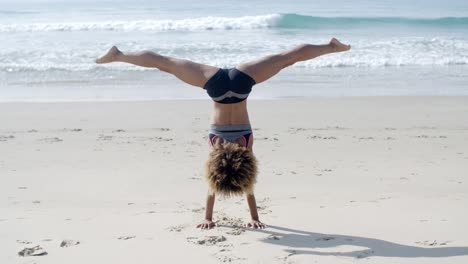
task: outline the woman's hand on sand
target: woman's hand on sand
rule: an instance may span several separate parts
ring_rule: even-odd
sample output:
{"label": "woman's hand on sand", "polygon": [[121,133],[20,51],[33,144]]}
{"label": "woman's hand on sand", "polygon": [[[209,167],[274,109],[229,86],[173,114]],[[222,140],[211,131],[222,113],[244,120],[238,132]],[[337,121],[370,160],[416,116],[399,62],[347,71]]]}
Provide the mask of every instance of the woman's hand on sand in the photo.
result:
{"label": "woman's hand on sand", "polygon": [[204,229],[210,229],[216,226],[216,225],[213,221],[209,220],[204,220],[204,221],[196,226],[197,228]]}
{"label": "woman's hand on sand", "polygon": [[254,228],[258,229],[256,228],[262,229],[266,227],[266,225],[258,220],[253,220],[247,224],[247,227],[252,228]]}

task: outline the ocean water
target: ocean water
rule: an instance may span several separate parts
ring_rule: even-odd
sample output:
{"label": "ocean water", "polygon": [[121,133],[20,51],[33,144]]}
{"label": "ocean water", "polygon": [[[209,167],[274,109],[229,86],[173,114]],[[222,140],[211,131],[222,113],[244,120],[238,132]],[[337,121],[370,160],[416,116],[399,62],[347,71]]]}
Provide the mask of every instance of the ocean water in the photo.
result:
{"label": "ocean water", "polygon": [[93,60],[114,44],[124,51],[150,50],[166,55],[183,58],[220,67],[233,67],[237,64],[291,48],[300,43],[327,43],[332,36],[352,45],[351,52],[327,55],[291,66],[270,80],[255,87],[251,99],[326,96],[355,96],[468,95],[468,0],[426,1],[373,1],[367,0],[345,1],[283,1],[211,0],[196,2],[185,0],[132,0],[103,1],[75,0],[24,0],[10,1],[0,0],[0,101],[73,101],[179,99],[207,99],[205,92],[182,83],[167,73],[122,63],[96,65]]}

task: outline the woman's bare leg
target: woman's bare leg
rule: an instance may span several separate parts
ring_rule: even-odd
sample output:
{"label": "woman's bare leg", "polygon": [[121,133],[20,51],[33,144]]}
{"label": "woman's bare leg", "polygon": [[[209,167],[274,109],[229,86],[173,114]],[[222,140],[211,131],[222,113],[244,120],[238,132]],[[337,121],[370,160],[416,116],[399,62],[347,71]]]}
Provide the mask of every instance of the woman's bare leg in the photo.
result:
{"label": "woman's bare leg", "polygon": [[96,63],[101,64],[115,62],[124,62],[144,67],[155,68],[172,74],[181,80],[191,85],[203,88],[203,87],[210,77],[214,75],[219,69],[219,68],[190,61],[161,55],[150,51],[146,51],[130,53],[124,53],[114,46],[103,56],[97,59]]}
{"label": "woman's bare leg", "polygon": [[297,62],[309,60],[322,55],[330,53],[346,51],[350,49],[350,45],[344,45],[336,39],[334,37],[328,44],[322,45],[303,44],[298,46],[291,50],[265,57],[251,62],[240,64],[236,68],[252,77],[255,80],[257,84],[263,82],[277,74],[281,70]]}

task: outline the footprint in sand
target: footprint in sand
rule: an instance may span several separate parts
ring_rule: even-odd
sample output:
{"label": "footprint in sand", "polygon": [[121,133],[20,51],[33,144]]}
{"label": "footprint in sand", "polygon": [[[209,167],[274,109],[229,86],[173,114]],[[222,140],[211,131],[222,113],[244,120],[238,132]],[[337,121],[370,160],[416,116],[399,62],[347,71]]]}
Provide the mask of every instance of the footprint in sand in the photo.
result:
{"label": "footprint in sand", "polygon": [[63,140],[57,137],[52,137],[50,138],[42,138],[37,140],[39,141],[49,143],[53,143],[62,142]]}
{"label": "footprint in sand", "polygon": [[39,245],[36,246],[31,248],[25,248],[19,252],[18,251],[18,255],[22,257],[33,256],[43,256],[49,254]]}
{"label": "footprint in sand", "polygon": [[428,130],[433,130],[437,129],[437,127],[431,126],[418,126],[414,127],[411,128],[415,129]]}
{"label": "footprint in sand", "polygon": [[[243,262],[248,259],[244,258],[241,258],[237,256],[233,255],[215,254],[215,255],[220,263],[230,263],[238,261],[241,261]],[[219,254],[220,253],[224,253],[225,251],[220,250]]]}
{"label": "footprint in sand", "polygon": [[109,141],[113,139],[113,136],[109,136],[101,134],[99,135],[97,140],[100,141]]}
{"label": "footprint in sand", "polygon": [[271,200],[269,197],[266,197],[257,201],[259,204],[269,203]]}
{"label": "footprint in sand", "polygon": [[430,136],[426,135],[419,135],[414,137],[418,138],[427,138]]}
{"label": "footprint in sand", "polygon": [[12,139],[16,138],[12,135],[6,136],[0,135],[0,141],[7,141],[11,139]]}
{"label": "footprint in sand", "polygon": [[269,240],[280,240],[280,237],[272,234],[273,235],[270,235],[266,238]]}
{"label": "footprint in sand", "polygon": [[337,126],[328,126],[323,130],[349,130],[350,128],[343,127]]}
{"label": "footprint in sand", "polygon": [[0,135],[0,141],[3,140],[14,139],[15,137],[16,136],[10,135],[6,136],[4,135]]}
{"label": "footprint in sand", "polygon": [[153,214],[157,213],[157,212],[153,210],[149,210],[151,211],[140,212],[133,214],[135,216],[147,214]]}
{"label": "footprint in sand", "polygon": [[392,198],[391,196],[386,196],[378,198],[378,200],[385,201],[383,200],[388,200]]}
{"label": "footprint in sand", "polygon": [[245,225],[242,219],[240,218],[236,218],[227,216],[222,213],[220,215],[220,220],[216,223],[218,227],[228,227],[231,229],[225,232],[227,233],[225,234],[237,236],[243,234],[245,231]]}
{"label": "footprint in sand", "polygon": [[282,260],[283,263],[295,263],[289,260],[288,259],[293,256],[297,254],[297,251],[293,250],[284,250],[289,253],[287,254],[289,255],[282,257],[276,257],[276,259],[281,260]]}
{"label": "footprint in sand", "polygon": [[369,257],[371,255],[375,252],[371,250],[366,250],[361,252],[357,255],[356,254],[356,258],[360,259]]}
{"label": "footprint in sand", "polygon": [[169,142],[174,140],[171,138],[155,137],[149,137],[148,140],[156,142]]}
{"label": "footprint in sand", "polygon": [[197,177],[191,177],[188,179],[193,180],[201,180],[201,178]]}
{"label": "footprint in sand", "polygon": [[423,241],[418,241],[414,243],[426,246],[434,246],[447,245],[450,241],[437,242],[436,240],[431,241],[427,240]]}
{"label": "footprint in sand", "polygon": [[25,240],[17,240],[16,239],[17,243],[22,244],[32,244],[32,242]]}
{"label": "footprint in sand", "polygon": [[313,136],[308,136],[307,139],[314,139],[329,140],[337,140],[337,137],[331,136],[323,136],[315,135]]}
{"label": "footprint in sand", "polygon": [[336,239],[333,237],[324,237],[315,239],[317,241],[328,241]]}
{"label": "footprint in sand", "polygon": [[179,225],[175,226],[172,226],[166,229],[170,232],[180,232],[186,228],[187,228],[187,225]]}
{"label": "footprint in sand", "polygon": [[213,246],[226,241],[227,240],[226,237],[222,236],[223,235],[220,235],[216,236],[205,236],[204,238],[192,237],[187,237],[187,241],[194,244],[209,246]]}
{"label": "footprint in sand", "polygon": [[292,127],[288,129],[288,132],[292,134],[297,134],[295,133],[306,131],[310,129],[302,128],[296,128]]}
{"label": "footprint in sand", "polygon": [[133,239],[137,236],[122,236],[117,238],[120,240],[128,240]]}
{"label": "footprint in sand", "polygon": [[204,212],[205,208],[206,207],[202,207],[201,208],[197,208],[190,210],[195,213],[200,213]]}
{"label": "footprint in sand", "polygon": [[63,131],[66,132],[80,132],[83,130],[79,128],[67,129],[69,128],[64,128]]}
{"label": "footprint in sand", "polygon": [[185,143],[188,145],[197,146],[202,146],[204,145],[197,141],[189,141]]}
{"label": "footprint in sand", "polygon": [[244,233],[245,231],[245,229],[241,227],[236,227],[238,228],[235,228],[232,230],[226,232],[226,234],[236,236],[238,236]]}
{"label": "footprint in sand", "polygon": [[69,247],[74,246],[80,244],[80,242],[75,240],[64,240],[60,243],[60,247]]}

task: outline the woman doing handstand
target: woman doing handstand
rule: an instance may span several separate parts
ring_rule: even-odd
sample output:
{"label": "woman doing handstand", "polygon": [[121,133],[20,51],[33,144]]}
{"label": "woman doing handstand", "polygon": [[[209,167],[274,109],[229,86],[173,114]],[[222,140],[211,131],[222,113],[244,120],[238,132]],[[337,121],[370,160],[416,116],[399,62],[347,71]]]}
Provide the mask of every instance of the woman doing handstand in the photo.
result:
{"label": "woman doing handstand", "polygon": [[209,190],[206,203],[205,220],[196,227],[203,229],[214,228],[213,213],[215,194],[226,196],[246,194],[247,202],[250,210],[251,220],[248,224],[249,227],[258,228],[265,228],[264,224],[260,221],[257,210],[253,187],[256,182],[257,168],[257,163],[252,151],[253,137],[247,110],[247,98],[254,85],[264,82],[275,75],[283,69],[297,62],[309,60],[325,54],[350,50],[350,45],[345,45],[334,38],[327,44],[322,45],[302,44],[290,50],[258,59],[253,61],[240,64],[230,69],[223,69],[186,60],[161,55],[150,51],[134,52],[121,52],[115,45],[103,56],[97,59],[96,63],[124,62],[144,67],[155,68],[173,74],[185,83],[205,89],[214,102],[214,109],[211,121],[211,126],[208,139],[211,150],[207,161],[205,177],[209,186]]}

